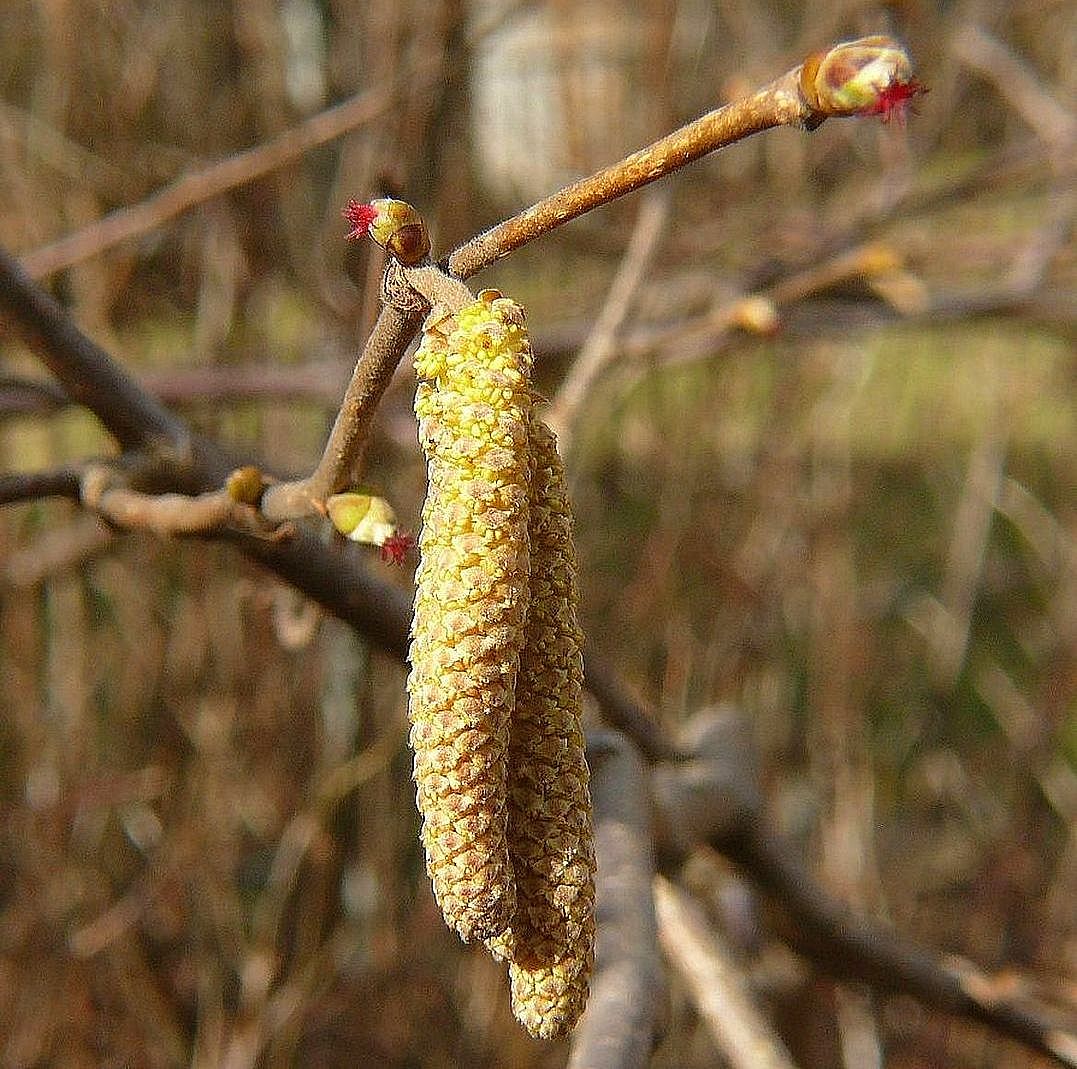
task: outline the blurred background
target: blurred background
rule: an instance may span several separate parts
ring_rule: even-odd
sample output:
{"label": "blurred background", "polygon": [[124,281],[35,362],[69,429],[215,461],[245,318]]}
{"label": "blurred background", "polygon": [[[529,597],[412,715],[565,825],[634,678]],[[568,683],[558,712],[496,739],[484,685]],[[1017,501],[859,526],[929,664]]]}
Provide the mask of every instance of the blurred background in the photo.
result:
{"label": "blurred background", "polygon": [[[287,474],[312,468],[375,310],[380,265],[368,243],[345,246],[347,198],[398,193],[425,212],[438,255],[554,188],[777,76],[829,42],[880,31],[905,40],[927,87],[906,122],[845,121],[763,134],[553,233],[480,276],[528,307],[543,392],[555,400],[577,511],[585,631],[670,730],[714,703],[735,705],[752,727],[769,811],[831,893],[939,951],[967,956],[1051,1002],[1077,999],[1077,432],[1073,221],[1077,12],[1066,0],[920,2],[628,0],[5,0],[0,7],[0,239],[68,308],[79,325],[198,427]],[[512,1021],[501,971],[443,928],[422,870],[406,740],[403,668],[223,547],[115,534],[60,501],[0,514],[0,1066],[563,1066],[567,1046],[530,1042]],[[711,857],[711,905],[801,1067],[981,1067],[1043,1064],[987,1030],[827,982],[772,938],[748,883]],[[33,354],[8,331],[0,335],[3,470],[32,470],[113,450],[92,419],[49,391]],[[363,477],[416,530],[424,485],[405,366],[384,404]],[[676,978],[656,1067],[722,1064]],[[94,222],[133,205],[118,239]],[[406,588],[411,576],[371,557],[370,568]]]}

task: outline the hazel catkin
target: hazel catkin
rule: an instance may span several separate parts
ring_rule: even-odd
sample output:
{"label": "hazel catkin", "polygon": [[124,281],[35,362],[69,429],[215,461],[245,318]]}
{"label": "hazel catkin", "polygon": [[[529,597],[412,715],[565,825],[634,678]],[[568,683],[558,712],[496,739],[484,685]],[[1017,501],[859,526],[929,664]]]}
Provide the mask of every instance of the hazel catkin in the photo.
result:
{"label": "hazel catkin", "polygon": [[515,882],[506,839],[509,729],[529,598],[528,509],[531,352],[516,304],[487,295],[438,323],[433,316],[414,360],[419,381],[415,405],[421,443],[428,461],[428,491],[423,513],[408,684],[414,771],[428,873],[445,920],[465,941],[496,936],[510,924],[515,910]]}
{"label": "hazel catkin", "polygon": [[565,475],[553,432],[536,416],[531,423],[529,527],[531,593],[510,732],[508,783],[508,845],[516,882],[516,911],[510,929],[487,944],[495,956],[508,960],[514,1014],[530,1033],[539,1038],[554,1038],[570,1031],[585,1007],[594,956],[595,856],[588,774],[580,716],[583,674],[575,561]]}

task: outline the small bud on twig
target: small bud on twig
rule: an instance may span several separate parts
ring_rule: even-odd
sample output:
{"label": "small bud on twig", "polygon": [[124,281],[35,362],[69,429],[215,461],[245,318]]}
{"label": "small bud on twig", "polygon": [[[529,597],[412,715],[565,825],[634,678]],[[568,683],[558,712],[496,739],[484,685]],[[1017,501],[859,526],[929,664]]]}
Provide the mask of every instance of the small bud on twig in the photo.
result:
{"label": "small bud on twig", "polygon": [[368,235],[401,263],[407,266],[418,264],[429,255],[431,246],[425,223],[417,210],[406,202],[389,198],[380,198],[365,204],[351,199],[342,214],[353,227],[347,237],[354,240]]}
{"label": "small bud on twig", "polygon": [[392,563],[402,563],[413,542],[411,535],[398,529],[395,514],[390,504],[384,498],[355,492],[347,492],[331,496],[326,502],[326,511],[336,530],[352,541],[380,547],[382,559]]}
{"label": "small bud on twig", "polygon": [[837,45],[826,51],[813,54],[806,59],[801,69],[800,90],[818,118],[881,115],[885,122],[895,115],[901,118],[910,100],[927,90],[912,74],[911,62],[903,47],[887,36],[870,36]]}

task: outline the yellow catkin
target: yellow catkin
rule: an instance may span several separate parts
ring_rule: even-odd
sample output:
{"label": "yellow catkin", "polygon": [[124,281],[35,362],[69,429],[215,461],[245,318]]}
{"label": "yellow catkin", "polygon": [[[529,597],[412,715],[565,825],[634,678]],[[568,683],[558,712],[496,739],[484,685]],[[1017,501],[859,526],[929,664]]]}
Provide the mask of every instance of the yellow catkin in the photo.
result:
{"label": "yellow catkin", "polygon": [[572,522],[564,473],[553,433],[536,417],[531,426],[530,556],[531,594],[510,739],[508,840],[516,882],[517,909],[510,930],[487,944],[496,957],[508,960],[514,1013],[532,1035],[546,1040],[569,1032],[584,1009],[594,957],[595,855],[588,773],[580,717],[583,671],[577,604],[576,566],[571,537]]}
{"label": "yellow catkin", "polygon": [[423,514],[408,684],[414,769],[428,871],[444,918],[466,940],[486,938],[505,931],[515,912],[515,883],[506,841],[508,740],[529,595],[528,510],[531,352],[517,304],[488,294],[438,323],[433,316],[414,360],[419,381],[415,404],[421,443],[428,460],[428,492]]}

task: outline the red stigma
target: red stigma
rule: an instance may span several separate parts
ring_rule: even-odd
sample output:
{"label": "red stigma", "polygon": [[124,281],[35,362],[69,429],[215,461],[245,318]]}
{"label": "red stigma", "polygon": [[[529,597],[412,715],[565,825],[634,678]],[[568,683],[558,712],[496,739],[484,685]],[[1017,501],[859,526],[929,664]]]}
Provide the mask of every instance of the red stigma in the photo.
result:
{"label": "red stigma", "polygon": [[865,113],[871,115],[880,115],[883,122],[888,122],[895,117],[899,124],[903,124],[911,101],[917,96],[927,92],[926,87],[915,78],[907,82],[896,82],[879,91],[877,100]]}
{"label": "red stigma", "polygon": [[376,210],[370,203],[360,203],[352,198],[342,212],[343,217],[352,225],[353,229],[346,235],[346,239],[359,239],[366,235],[377,214]]}
{"label": "red stigma", "polygon": [[389,536],[380,548],[380,556],[383,561],[396,565],[402,565],[415,541],[414,537],[409,532],[397,532]]}

